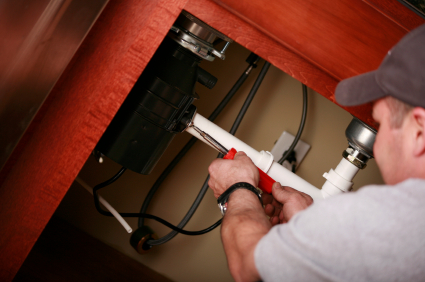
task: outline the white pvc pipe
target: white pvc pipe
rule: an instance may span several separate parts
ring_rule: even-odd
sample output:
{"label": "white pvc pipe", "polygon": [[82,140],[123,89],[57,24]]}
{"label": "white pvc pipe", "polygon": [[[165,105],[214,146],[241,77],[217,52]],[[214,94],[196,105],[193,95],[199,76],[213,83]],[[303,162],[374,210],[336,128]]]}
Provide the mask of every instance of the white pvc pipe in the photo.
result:
{"label": "white pvc pipe", "polygon": [[329,172],[324,174],[323,177],[327,179],[327,180],[322,187],[321,191],[324,198],[327,198],[333,195],[339,194],[341,193],[351,191],[353,183],[352,180],[360,169],[344,158],[342,159],[334,171],[332,168]]}
{"label": "white pvc pipe", "polygon": [[338,165],[335,170],[336,172],[337,173],[349,181],[353,180],[354,176],[356,176],[357,172],[359,172],[359,168],[354,165],[344,158],[343,157],[341,161]]}
{"label": "white pvc pipe", "polygon": [[[262,154],[240,140],[202,116],[196,113],[192,121],[194,125],[211,136],[226,148],[229,150],[234,147],[238,151],[243,151],[248,155],[257,166],[264,154]],[[265,172],[276,181],[285,186],[289,186],[311,196],[315,201],[324,199],[320,190],[303,179],[285,168],[276,162],[273,162],[269,170]],[[212,147],[198,132],[191,127],[187,127],[186,131],[202,141]]]}
{"label": "white pvc pipe", "polygon": [[[99,201],[108,211],[112,213],[112,214],[126,230],[128,233],[132,233],[132,229],[129,225],[122,217],[106,200],[100,196],[98,196],[99,200]],[[93,188],[90,186],[85,182],[78,176],[77,176],[75,180],[77,182],[90,193],[93,195]]]}
{"label": "white pvc pipe", "polygon": [[342,158],[342,159],[338,165],[335,170],[338,174],[347,180],[350,181],[353,179],[359,170],[359,168],[354,165],[350,162],[344,158]]}

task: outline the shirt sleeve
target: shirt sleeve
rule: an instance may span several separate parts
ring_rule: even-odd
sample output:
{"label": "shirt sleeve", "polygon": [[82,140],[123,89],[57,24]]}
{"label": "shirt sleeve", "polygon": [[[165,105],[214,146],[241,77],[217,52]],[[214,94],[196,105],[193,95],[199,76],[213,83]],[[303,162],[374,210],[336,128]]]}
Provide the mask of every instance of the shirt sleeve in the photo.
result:
{"label": "shirt sleeve", "polygon": [[262,238],[257,245],[254,254],[256,267],[264,281],[423,281],[425,274],[423,263],[425,259],[425,222],[423,218],[425,211],[425,180],[407,180],[395,186],[372,186],[364,187],[356,192],[338,195],[316,203],[293,217],[288,223],[274,226],[267,235]]}
{"label": "shirt sleeve", "polygon": [[345,234],[356,234],[355,225],[351,224],[350,219],[337,215],[344,214],[350,210],[351,202],[339,197],[335,197],[331,205],[331,199],[313,205],[296,215],[288,223],[274,226],[267,235],[263,237],[257,245],[254,253],[256,266],[263,281],[335,281],[342,280],[338,273],[334,271],[347,262],[342,253],[354,251],[355,246],[350,242],[352,237]]}

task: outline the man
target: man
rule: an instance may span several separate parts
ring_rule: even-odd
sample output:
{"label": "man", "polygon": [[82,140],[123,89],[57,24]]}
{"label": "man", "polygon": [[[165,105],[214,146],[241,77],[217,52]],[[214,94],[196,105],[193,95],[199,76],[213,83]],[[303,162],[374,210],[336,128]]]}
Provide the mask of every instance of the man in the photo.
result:
{"label": "man", "polygon": [[[278,182],[273,185],[272,195],[263,195],[264,210],[255,193],[247,189],[234,189],[229,196],[221,230],[222,239],[230,271],[236,281],[306,281],[425,281],[425,24],[405,36],[387,55],[378,70],[341,81],[335,92],[337,101],[343,105],[350,106],[373,102],[373,117],[379,126],[374,147],[374,156],[387,185],[364,187],[357,192],[342,194],[314,204],[309,196],[288,187],[282,187]],[[209,184],[217,198],[234,184],[243,182],[245,187],[257,186],[259,178],[258,171],[247,155],[239,151],[233,160],[216,159],[209,167],[211,176]]]}

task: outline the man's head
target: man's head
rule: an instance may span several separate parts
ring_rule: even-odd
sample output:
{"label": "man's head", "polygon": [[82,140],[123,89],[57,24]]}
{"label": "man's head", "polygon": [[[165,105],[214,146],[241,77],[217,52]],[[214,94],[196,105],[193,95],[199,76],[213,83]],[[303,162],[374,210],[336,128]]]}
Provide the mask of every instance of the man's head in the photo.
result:
{"label": "man's head", "polygon": [[373,117],[380,125],[374,146],[374,156],[380,169],[385,182],[389,184],[394,184],[413,177],[425,178],[425,169],[421,169],[425,164],[425,24],[407,35],[395,46],[390,50],[380,66],[377,70],[347,79],[340,82],[335,92],[337,102],[346,106],[351,106],[374,102],[373,111]]}

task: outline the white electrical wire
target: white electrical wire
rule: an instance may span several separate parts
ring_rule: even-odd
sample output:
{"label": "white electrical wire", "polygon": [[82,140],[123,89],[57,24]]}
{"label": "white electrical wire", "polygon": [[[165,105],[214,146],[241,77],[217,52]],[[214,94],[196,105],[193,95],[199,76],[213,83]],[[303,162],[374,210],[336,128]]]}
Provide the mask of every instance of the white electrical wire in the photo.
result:
{"label": "white electrical wire", "polygon": [[[129,225],[119,213],[104,199],[100,196],[98,197],[100,202],[108,211],[112,213],[112,214],[126,230],[128,233],[132,233],[132,229]],[[85,182],[78,176],[77,176],[75,180],[77,182],[89,192],[93,195],[93,188],[90,186]]]}

